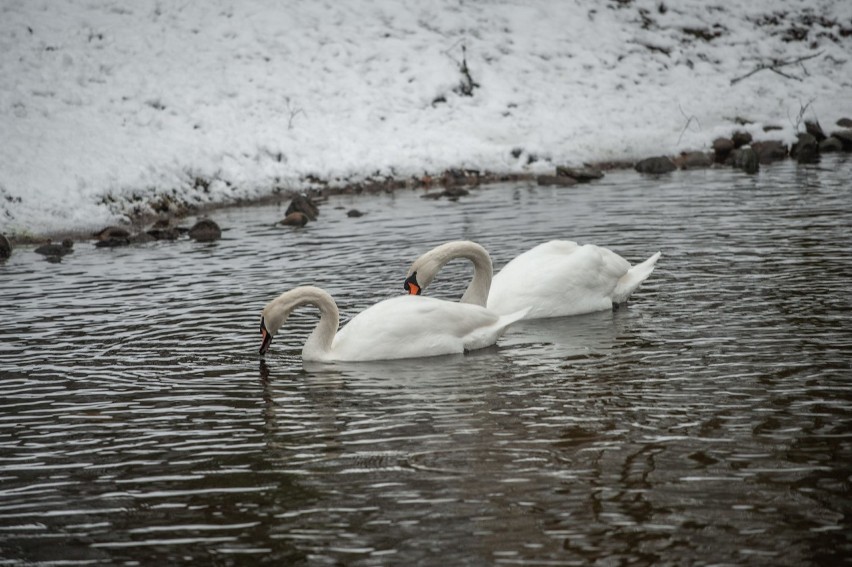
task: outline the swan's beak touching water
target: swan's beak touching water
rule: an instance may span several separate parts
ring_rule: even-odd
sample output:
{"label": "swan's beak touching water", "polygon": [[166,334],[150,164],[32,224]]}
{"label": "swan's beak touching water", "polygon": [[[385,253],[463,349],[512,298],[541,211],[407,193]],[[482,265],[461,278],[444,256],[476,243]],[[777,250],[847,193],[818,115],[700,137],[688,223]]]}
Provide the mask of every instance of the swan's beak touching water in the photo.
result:
{"label": "swan's beak touching water", "polygon": [[259,350],[259,354],[263,356],[267,352],[272,341],[273,337],[266,328],[265,323],[262,316],[260,326],[260,330],[262,337],[262,343]]}
{"label": "swan's beak touching water", "polygon": [[404,288],[408,293],[410,295],[421,295],[422,290],[418,283],[416,277],[418,272],[414,272],[405,280],[404,284]]}

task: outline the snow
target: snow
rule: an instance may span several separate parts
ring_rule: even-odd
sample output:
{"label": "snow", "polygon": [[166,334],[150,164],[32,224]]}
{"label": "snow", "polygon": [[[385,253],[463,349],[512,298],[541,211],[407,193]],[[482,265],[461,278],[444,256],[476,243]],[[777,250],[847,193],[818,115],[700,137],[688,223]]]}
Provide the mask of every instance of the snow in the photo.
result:
{"label": "snow", "polygon": [[[852,2],[833,0],[673,1],[599,0],[348,0],[344,2],[296,0],[208,0],[204,2],[144,0],[3,0],[0,13],[0,234],[33,234],[96,228],[123,220],[159,195],[194,203],[226,203],[311,186],[310,176],[341,184],[383,174],[403,178],[462,166],[499,172],[549,172],[554,165],[632,159],[710,147],[713,139],[741,128],[761,139],[771,137],[790,142],[802,127],[799,113],[831,130],[837,118],[852,116]],[[817,55],[781,69],[788,77],[765,69],[732,85],[731,81],[774,59],[790,60]],[[478,86],[470,97],[458,94],[463,58]],[[687,28],[717,34],[709,41],[683,31]],[[785,41],[799,27],[807,34],[803,40]],[[738,116],[754,121],[743,128],[735,124]],[[779,125],[782,130],[764,133],[765,125]],[[206,190],[195,178],[211,181]]]}

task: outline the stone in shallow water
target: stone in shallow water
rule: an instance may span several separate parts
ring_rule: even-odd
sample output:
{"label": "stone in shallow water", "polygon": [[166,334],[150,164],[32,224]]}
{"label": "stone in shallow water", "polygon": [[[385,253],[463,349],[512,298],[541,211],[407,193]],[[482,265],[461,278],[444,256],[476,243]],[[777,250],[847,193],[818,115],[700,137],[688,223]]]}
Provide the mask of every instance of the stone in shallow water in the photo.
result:
{"label": "stone in shallow water", "polygon": [[189,237],[200,242],[209,242],[217,240],[221,237],[221,229],[215,222],[209,219],[202,219],[189,229]]}
{"label": "stone in shallow water", "polygon": [[537,185],[546,186],[572,186],[578,184],[578,181],[573,177],[558,175],[541,175],[537,177]]}
{"label": "stone in shallow water", "polygon": [[786,145],[779,141],[775,140],[766,140],[768,141],[754,142],[751,146],[756,153],[761,164],[766,164],[781,160],[786,158],[788,153]]}
{"label": "stone in shallow water", "polygon": [[287,226],[294,226],[301,227],[306,225],[308,221],[308,216],[301,212],[292,212],[285,216],[285,218],[278,223]]}
{"label": "stone in shallow water", "polygon": [[4,260],[10,257],[12,252],[12,247],[5,235],[0,234],[0,261]]}
{"label": "stone in shallow water", "polygon": [[759,161],[758,156],[754,149],[750,147],[735,150],[733,154],[733,166],[737,168],[742,169],[747,173],[757,173],[759,169]]}
{"label": "stone in shallow water", "polygon": [[580,182],[588,182],[594,180],[599,179],[604,177],[604,173],[598,169],[591,167],[578,167],[558,166],[556,169],[556,175],[568,177],[575,179]]}
{"label": "stone in shallow water", "polygon": [[730,138],[718,138],[713,141],[713,147],[716,162],[721,163],[725,162],[735,148],[734,143]]}
{"label": "stone in shallow water", "polygon": [[671,159],[665,156],[660,156],[643,159],[635,165],[635,170],[641,173],[652,174],[661,174],[668,173],[677,169],[677,167]]}
{"label": "stone in shallow water", "polygon": [[688,152],[679,157],[677,161],[681,169],[697,169],[706,168],[712,166],[714,161],[710,154],[704,152],[696,151],[694,152]]}
{"label": "stone in shallow water", "polygon": [[124,228],[116,226],[109,226],[93,234],[93,237],[99,240],[106,240],[112,238],[129,238],[130,234],[128,230]]}
{"label": "stone in shallow water", "polygon": [[291,201],[285,213],[285,217],[294,212],[298,212],[303,214],[311,221],[316,221],[319,213],[318,207],[310,198],[305,195],[296,195]]}
{"label": "stone in shallow water", "polygon": [[69,239],[64,239],[61,244],[54,244],[49,242],[46,244],[36,248],[34,252],[47,256],[60,257],[72,252],[73,252],[73,241]]}
{"label": "stone in shallow water", "polygon": [[819,148],[816,136],[806,133],[799,133],[797,142],[791,147],[790,156],[796,158],[798,163],[816,163],[819,159]]}
{"label": "stone in shallow water", "polygon": [[843,151],[852,151],[852,129],[846,129],[833,132],[832,137],[837,139],[841,142]]}
{"label": "stone in shallow water", "polygon": [[823,140],[819,145],[819,150],[824,153],[839,152],[843,150],[843,144],[840,139],[833,136],[831,136]]}

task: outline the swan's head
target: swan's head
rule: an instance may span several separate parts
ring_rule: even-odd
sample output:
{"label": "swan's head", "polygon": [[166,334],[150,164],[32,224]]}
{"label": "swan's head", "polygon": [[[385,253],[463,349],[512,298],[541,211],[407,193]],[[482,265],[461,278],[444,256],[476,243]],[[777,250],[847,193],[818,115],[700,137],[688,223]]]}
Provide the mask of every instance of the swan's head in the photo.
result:
{"label": "swan's head", "polygon": [[404,287],[409,294],[418,295],[431,284],[435,277],[446,264],[455,258],[468,258],[482,271],[487,272],[486,276],[490,285],[492,270],[490,257],[487,251],[479,244],[469,241],[452,241],[440,245],[426,252],[413,262],[408,271]]}
{"label": "swan's head", "polygon": [[261,312],[260,331],[262,338],[262,342],[259,351],[259,355],[264,355],[268,350],[274,337],[287,320],[291,312],[298,306],[297,302],[291,300],[287,292],[280,296],[268,304]]}
{"label": "swan's head", "polygon": [[265,355],[268,350],[275,335],[281,327],[286,321],[289,316],[289,312],[280,315],[276,314],[271,317],[271,318],[263,313],[261,314],[260,329],[262,340],[259,352],[260,355]]}
{"label": "swan's head", "polygon": [[420,295],[424,289],[430,285],[440,270],[451,258],[445,254],[445,250],[442,245],[420,256],[412,265],[407,272],[404,288],[410,295]]}
{"label": "swan's head", "polygon": [[329,323],[334,323],[330,334],[332,338],[336,332],[339,319],[339,313],[332,297],[326,291],[314,286],[301,286],[283,293],[266,305],[261,313],[260,330],[262,341],[259,352],[262,356],[267,352],[273,339],[295,309],[303,305],[314,305],[320,308],[321,315],[321,321],[327,319]]}

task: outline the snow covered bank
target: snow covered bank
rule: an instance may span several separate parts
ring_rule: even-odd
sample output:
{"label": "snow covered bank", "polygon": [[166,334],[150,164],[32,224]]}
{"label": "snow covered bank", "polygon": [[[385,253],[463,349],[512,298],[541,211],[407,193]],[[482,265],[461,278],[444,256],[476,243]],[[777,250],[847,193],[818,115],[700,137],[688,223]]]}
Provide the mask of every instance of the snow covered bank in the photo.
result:
{"label": "snow covered bank", "polygon": [[[186,2],[95,0],[7,0],[0,9],[0,232],[15,233],[86,229],[113,222],[159,195],[192,202],[224,202],[309,186],[311,177],[343,182],[375,175],[414,176],[458,166],[512,172],[549,170],[555,163],[632,159],[689,149],[708,149],[716,136],[731,134],[737,116],[754,121],[744,129],[763,140],[765,124],[781,126],[771,137],[793,140],[801,108],[829,130],[838,118],[852,114],[852,2],[780,0],[741,2],[593,0],[369,1],[326,2],[265,0]],[[809,57],[778,72],[763,70],[732,84],[762,63]],[[463,61],[478,87],[464,97]]]}

